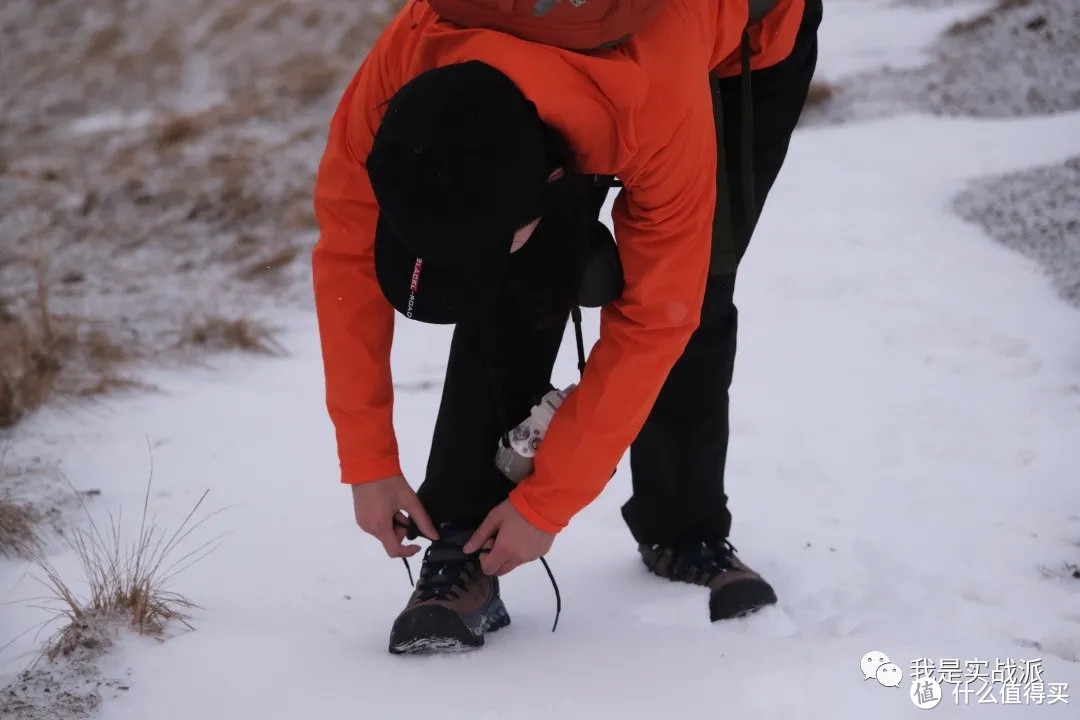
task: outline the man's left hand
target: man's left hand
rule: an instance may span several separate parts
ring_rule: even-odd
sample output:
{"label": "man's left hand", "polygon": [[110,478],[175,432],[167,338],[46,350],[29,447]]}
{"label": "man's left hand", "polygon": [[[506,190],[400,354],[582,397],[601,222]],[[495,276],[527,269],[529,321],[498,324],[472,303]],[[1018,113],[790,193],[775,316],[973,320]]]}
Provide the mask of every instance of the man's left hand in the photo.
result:
{"label": "man's left hand", "polygon": [[492,576],[502,576],[519,566],[537,559],[549,552],[556,535],[539,530],[526,520],[507,499],[491,510],[483,522],[462,549],[467,553],[476,552],[494,536],[495,540],[493,548],[481,557],[481,567],[485,574]]}

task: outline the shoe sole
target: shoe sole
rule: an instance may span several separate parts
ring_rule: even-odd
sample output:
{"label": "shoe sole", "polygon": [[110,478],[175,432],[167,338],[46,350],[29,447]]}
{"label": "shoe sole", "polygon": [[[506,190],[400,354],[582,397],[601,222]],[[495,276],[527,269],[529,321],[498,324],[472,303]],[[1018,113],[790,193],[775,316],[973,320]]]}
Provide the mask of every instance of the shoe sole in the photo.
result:
{"label": "shoe sole", "polygon": [[[753,614],[770,605],[776,604],[778,600],[773,590],[767,585],[763,587],[754,583],[748,583],[744,586],[740,580],[727,584],[723,591],[729,597],[721,609],[716,602],[717,591],[710,591],[710,620],[714,622],[745,617]],[[657,572],[643,554],[641,559],[649,573],[655,576],[675,583],[704,586]],[[729,598],[733,595],[734,601]]]}
{"label": "shoe sole", "polygon": [[[777,603],[777,598],[774,591],[768,586],[756,582],[736,581],[725,586],[719,591],[711,591],[710,596],[710,620],[714,622],[744,617],[753,614],[766,607]],[[721,594],[725,598],[722,606],[716,601]]]}
{"label": "shoe sole", "polygon": [[487,610],[481,613],[472,628],[461,614],[442,606],[435,605],[423,607],[399,617],[394,623],[389,650],[390,654],[425,654],[463,652],[476,649],[484,645],[484,635],[510,625],[510,617],[501,599],[496,599]]}

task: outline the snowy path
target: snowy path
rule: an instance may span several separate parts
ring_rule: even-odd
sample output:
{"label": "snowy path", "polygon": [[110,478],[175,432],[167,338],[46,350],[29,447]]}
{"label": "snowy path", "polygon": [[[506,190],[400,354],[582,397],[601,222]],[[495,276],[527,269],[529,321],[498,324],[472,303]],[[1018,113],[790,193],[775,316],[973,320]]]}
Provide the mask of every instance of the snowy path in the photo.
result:
{"label": "snowy path", "polygon": [[[24,429],[24,451],[58,455],[75,487],[103,489],[103,504],[139,507],[148,464],[146,436],[154,443],[155,506],[163,523],[176,522],[207,486],[213,508],[231,506],[206,531],[231,533],[219,551],[184,575],[177,586],[201,604],[194,631],[161,644],[130,639],[110,658],[105,672],[132,669],[131,690],[104,706],[108,720],[239,718],[653,718],[675,712],[734,718],[901,718],[918,712],[908,699],[907,664],[916,657],[1043,659],[1046,682],[1070,683],[1070,705],[957,708],[949,696],[935,717],[1078,718],[1080,702],[1080,583],[1039,573],[1080,557],[1080,313],[1062,303],[1033,263],[996,245],[953,216],[948,202],[968,178],[1041,164],[1080,151],[1080,115],[1020,121],[962,121],[912,117],[798,133],[740,278],[741,336],[730,469],[736,545],[777,587],[781,605],[745,620],[709,625],[705,593],[646,575],[617,513],[630,485],[624,466],[601,498],[561,534],[550,557],[565,600],[559,632],[549,633],[555,602],[539,564],[516,571],[503,586],[513,623],[478,654],[402,659],[385,653],[388,628],[408,593],[404,569],[354,527],[346,489],[340,487],[322,396],[320,360],[311,316],[291,316],[288,360],[229,360],[223,370],[160,374],[161,395],[116,400],[74,413],[43,412]],[[448,341],[446,331],[401,322],[395,356],[398,425],[407,476],[421,478]],[[870,649],[885,651],[906,673],[899,690],[861,681],[859,658]],[[0,639],[34,623],[36,612],[15,605],[0,607]],[[0,563],[0,589],[16,598],[30,593],[17,565]],[[3,653],[0,684],[23,664],[28,636]],[[573,379],[570,346],[560,359],[559,378]]]}

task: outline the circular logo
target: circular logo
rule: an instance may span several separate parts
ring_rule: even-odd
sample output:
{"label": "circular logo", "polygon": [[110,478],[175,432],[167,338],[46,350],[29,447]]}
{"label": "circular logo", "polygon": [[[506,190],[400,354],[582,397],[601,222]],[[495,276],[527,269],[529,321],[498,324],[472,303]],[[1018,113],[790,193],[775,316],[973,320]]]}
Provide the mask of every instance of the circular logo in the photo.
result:
{"label": "circular logo", "polygon": [[942,691],[940,685],[935,679],[928,677],[922,677],[913,680],[909,694],[912,701],[915,706],[921,709],[931,709],[937,706],[940,702],[942,698]]}

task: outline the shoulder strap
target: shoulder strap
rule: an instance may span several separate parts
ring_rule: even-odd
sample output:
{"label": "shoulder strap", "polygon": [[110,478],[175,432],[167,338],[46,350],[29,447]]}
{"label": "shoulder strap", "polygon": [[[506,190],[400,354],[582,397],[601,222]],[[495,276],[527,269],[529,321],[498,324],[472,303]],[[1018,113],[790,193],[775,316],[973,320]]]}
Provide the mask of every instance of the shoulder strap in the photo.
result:
{"label": "shoulder strap", "polygon": [[[731,189],[728,179],[726,150],[723,146],[723,116],[718,78],[711,76],[717,143],[717,163],[716,180],[717,196],[714,214],[712,255],[710,261],[710,275],[714,276],[734,273],[738,266],[734,221],[730,205]],[[741,133],[739,153],[739,160],[741,175],[741,194],[743,202],[745,227],[749,230],[756,226],[757,212],[753,159],[753,144],[754,130],[751,61],[752,51],[749,28],[745,28],[743,34],[741,48],[741,64],[740,115]],[[756,2],[763,2],[775,5],[775,0],[750,0],[751,6]]]}
{"label": "shoulder strap", "polygon": [[749,24],[753,25],[759,22],[770,12],[777,6],[779,0],[749,0]]}

